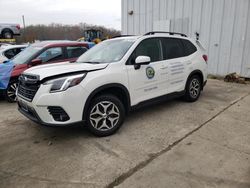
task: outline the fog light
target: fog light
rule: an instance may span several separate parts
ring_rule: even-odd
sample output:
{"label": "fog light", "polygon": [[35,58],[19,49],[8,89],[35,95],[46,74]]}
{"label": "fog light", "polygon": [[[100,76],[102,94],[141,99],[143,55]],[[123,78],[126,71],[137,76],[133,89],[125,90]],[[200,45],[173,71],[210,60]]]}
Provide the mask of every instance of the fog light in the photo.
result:
{"label": "fog light", "polygon": [[63,108],[56,106],[51,106],[47,107],[47,108],[49,112],[52,116],[55,121],[64,122],[69,120],[70,119],[68,115]]}

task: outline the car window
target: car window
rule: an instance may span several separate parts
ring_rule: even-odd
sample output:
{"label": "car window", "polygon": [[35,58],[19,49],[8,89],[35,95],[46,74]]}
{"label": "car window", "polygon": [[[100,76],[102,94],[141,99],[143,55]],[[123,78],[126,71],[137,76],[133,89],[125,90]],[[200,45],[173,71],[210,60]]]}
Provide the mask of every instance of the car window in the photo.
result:
{"label": "car window", "polygon": [[43,49],[40,47],[36,47],[32,45],[26,48],[22,49],[22,53],[20,53],[13,58],[12,61],[15,65],[24,64],[28,63],[30,59],[34,56],[37,56],[35,55],[40,53],[39,52]]}
{"label": "car window", "polygon": [[15,50],[11,49],[4,52],[5,57],[9,58],[7,59],[12,59],[15,55],[14,51]]}
{"label": "car window", "polygon": [[21,52],[22,48],[13,48],[15,49],[10,49],[4,52],[4,55],[9,59],[10,59],[14,58],[17,54]]}
{"label": "car window", "polygon": [[134,52],[135,59],[136,58],[139,56],[149,56],[151,58],[151,62],[154,62],[162,60],[161,55],[161,51],[160,40],[156,38],[151,38],[153,39],[148,39],[144,40],[139,44]]}
{"label": "car window", "polygon": [[44,62],[55,61],[63,59],[63,57],[62,48],[60,47],[53,47],[55,48],[50,48],[46,50],[41,54],[37,57],[37,59],[41,59],[44,64]]}
{"label": "car window", "polygon": [[164,60],[177,58],[184,57],[185,55],[184,47],[183,44],[180,39],[174,38],[163,38],[162,41],[163,50],[163,54]]}
{"label": "car window", "polygon": [[182,40],[184,39],[181,40],[184,46],[185,51],[185,55],[187,56],[192,54],[196,52],[197,50],[197,49],[190,41],[186,40]]}
{"label": "car window", "polygon": [[104,41],[96,45],[89,50],[87,52],[80,56],[77,62],[82,63],[110,63],[119,62],[127,52],[131,46],[132,46],[135,41],[134,39],[126,38],[122,38],[120,39],[113,39]]}
{"label": "car window", "polygon": [[87,48],[83,47],[76,46],[74,47],[68,47],[66,48],[67,52],[67,57],[70,58],[76,58],[80,56],[87,51]]}

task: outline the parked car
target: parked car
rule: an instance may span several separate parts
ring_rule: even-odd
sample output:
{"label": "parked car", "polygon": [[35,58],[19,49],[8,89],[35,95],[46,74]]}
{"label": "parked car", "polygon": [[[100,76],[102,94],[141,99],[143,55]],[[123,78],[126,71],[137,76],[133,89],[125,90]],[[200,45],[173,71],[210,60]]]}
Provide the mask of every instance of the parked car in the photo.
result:
{"label": "parked car", "polygon": [[3,47],[13,45],[9,43],[0,42],[0,47]]}
{"label": "parked car", "polygon": [[0,38],[8,39],[12,39],[14,35],[20,35],[20,29],[21,29],[19,24],[2,23],[0,23],[0,24],[0,36],[1,36]]}
{"label": "parked car", "polygon": [[150,32],[142,36],[126,37],[111,39],[103,42],[92,48],[80,57],[75,64],[62,63],[57,66],[50,65],[32,68],[24,72],[20,78],[18,90],[18,103],[20,112],[30,119],[43,125],[64,126],[77,122],[85,123],[89,130],[94,134],[98,136],[107,136],[112,134],[119,129],[123,122],[126,114],[132,109],[141,105],[154,101],[164,100],[170,97],[182,97],[189,102],[193,102],[197,100],[206,83],[207,77],[207,55],[200,47],[197,42],[187,37],[183,34]]}
{"label": "parked car", "polygon": [[12,59],[18,54],[25,49],[28,45],[4,45],[0,47],[0,63],[4,63],[2,62]]}
{"label": "parked car", "polygon": [[31,67],[44,64],[57,63],[67,61],[74,61],[81,55],[88,50],[88,44],[71,41],[42,41],[44,42],[35,43],[31,45],[24,50],[20,53],[13,59],[11,61],[14,65],[13,69],[11,73],[10,78],[7,89],[2,90],[7,101],[12,102],[16,101],[16,90],[18,81],[18,77],[20,76],[23,71]]}

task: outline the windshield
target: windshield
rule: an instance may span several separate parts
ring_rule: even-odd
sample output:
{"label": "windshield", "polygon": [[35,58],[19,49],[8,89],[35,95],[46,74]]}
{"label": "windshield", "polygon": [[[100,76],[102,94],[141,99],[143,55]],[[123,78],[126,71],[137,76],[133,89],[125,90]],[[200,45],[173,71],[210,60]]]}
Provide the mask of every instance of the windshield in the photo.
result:
{"label": "windshield", "polygon": [[108,40],[100,43],[89,50],[81,56],[78,58],[77,62],[82,63],[107,63],[116,62],[122,59],[123,57],[134,42],[134,40],[128,39],[121,39],[119,40]]}
{"label": "windshield", "polygon": [[12,62],[15,64],[24,64],[33,56],[39,51],[43,48],[39,47],[37,47],[29,46],[12,59]]}

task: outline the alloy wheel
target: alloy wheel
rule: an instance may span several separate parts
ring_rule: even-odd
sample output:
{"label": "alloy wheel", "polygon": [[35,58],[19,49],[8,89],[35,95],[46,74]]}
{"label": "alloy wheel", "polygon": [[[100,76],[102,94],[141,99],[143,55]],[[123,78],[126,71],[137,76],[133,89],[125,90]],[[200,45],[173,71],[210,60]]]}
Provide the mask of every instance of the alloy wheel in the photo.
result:
{"label": "alloy wheel", "polygon": [[192,98],[197,98],[199,96],[200,90],[200,83],[198,79],[194,78],[190,83],[189,91]]}
{"label": "alloy wheel", "polygon": [[118,108],[113,102],[109,101],[102,101],[98,103],[97,103],[92,109],[90,113],[90,122],[92,126],[96,129],[100,131],[106,131],[111,129],[115,127],[119,121],[120,117],[120,112]]}
{"label": "alloy wheel", "polygon": [[7,95],[10,100],[14,102],[15,101],[17,100],[16,94],[17,84],[16,82],[12,83],[11,83],[7,90]]}

